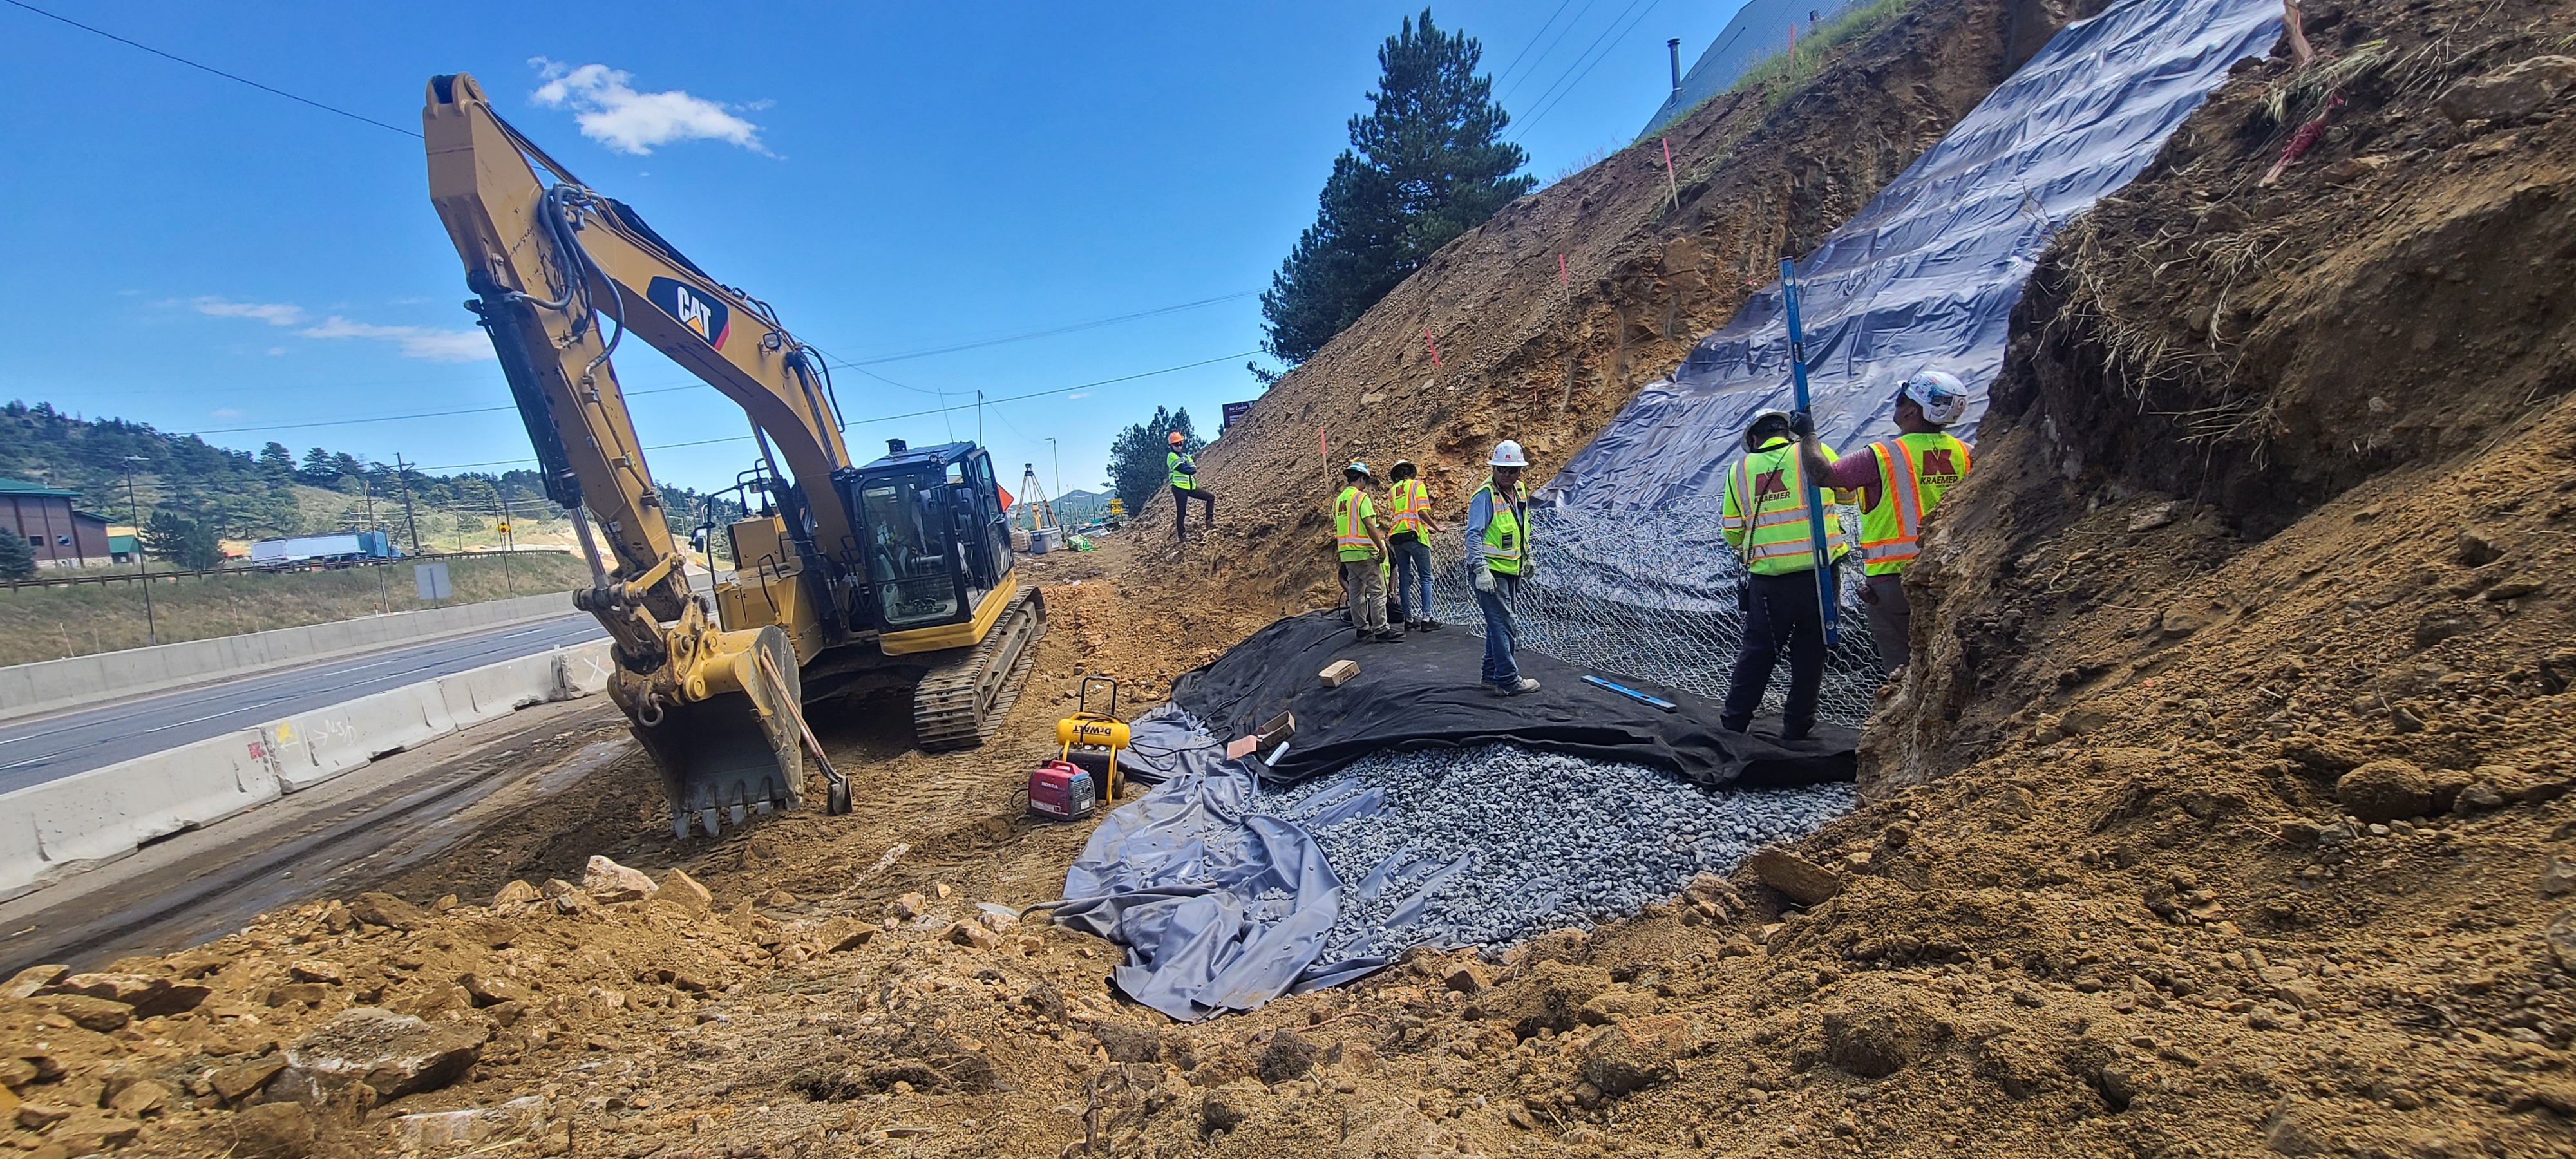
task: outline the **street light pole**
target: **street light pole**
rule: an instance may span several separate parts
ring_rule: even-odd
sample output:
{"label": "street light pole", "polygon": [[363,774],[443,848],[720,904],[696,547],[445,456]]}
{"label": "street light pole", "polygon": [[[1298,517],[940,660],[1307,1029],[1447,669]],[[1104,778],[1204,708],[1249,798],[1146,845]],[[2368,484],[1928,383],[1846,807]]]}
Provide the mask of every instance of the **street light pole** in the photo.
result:
{"label": "street light pole", "polygon": [[1061,476],[1060,453],[1057,447],[1057,438],[1051,436],[1046,440],[1050,445],[1051,457],[1053,468],[1053,482],[1057,489],[1054,494],[1057,501],[1061,501],[1063,497],[1063,490],[1061,484]]}
{"label": "street light pole", "polygon": [[139,512],[139,502],[133,479],[133,463],[148,461],[140,456],[124,456],[125,477],[129,492],[130,518],[133,522],[136,558],[147,616],[147,638],[149,643],[157,646],[157,625],[152,604],[143,538],[143,524]]}

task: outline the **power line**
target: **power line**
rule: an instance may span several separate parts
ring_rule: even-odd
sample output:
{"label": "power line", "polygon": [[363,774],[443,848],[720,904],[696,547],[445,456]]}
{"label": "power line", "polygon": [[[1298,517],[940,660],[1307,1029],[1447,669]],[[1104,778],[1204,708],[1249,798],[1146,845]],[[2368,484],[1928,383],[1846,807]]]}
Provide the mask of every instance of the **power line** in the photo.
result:
{"label": "power line", "polygon": [[[187,432],[196,435],[243,433],[366,424],[513,411],[517,409],[514,404],[408,414],[348,419],[210,429]],[[703,383],[690,383],[653,389],[622,391],[623,396],[632,397],[695,389]]]}
{"label": "power line", "polygon": [[[1529,121],[1520,126],[1523,132],[1533,127],[1577,88],[1580,84],[1611,52],[1606,50],[1586,64],[1582,61],[1606,40],[1610,42],[1610,48],[1615,51],[1617,44],[1660,5],[1661,0],[1632,0],[1630,10],[1637,10],[1639,3],[1645,5],[1624,28],[1618,27],[1618,18],[1614,18],[1611,29],[1606,30],[1577,60],[1582,69],[1560,90],[1552,84],[1549,91],[1555,93],[1554,100],[1549,100],[1546,93],[1542,93],[1543,106],[1533,113]],[[1623,9],[1622,18],[1628,14]]]}
{"label": "power line", "polygon": [[897,362],[1075,332],[1194,309],[1255,296],[1260,291],[1245,291],[1195,301],[1011,335],[969,341],[897,354],[867,357],[831,363],[834,367],[851,368]]}
{"label": "power line", "polygon": [[[983,400],[985,406],[1029,400],[1146,378],[1252,356],[1258,351],[1249,351],[1143,372],[1078,384]],[[846,426],[887,422],[970,409],[976,403],[960,403],[924,410],[852,420]],[[749,441],[753,437],[747,434],[646,446],[643,450],[650,451]],[[461,469],[536,462],[532,457],[413,468],[420,471]]]}
{"label": "power line", "polygon": [[181,64],[328,112],[418,139],[422,134],[282,90],[127,38],[37,7],[19,0],[0,0],[21,9]]}
{"label": "power line", "polygon": [[1497,100],[1506,100],[1521,87],[1532,76],[1536,75],[1535,70],[1573,30],[1598,0],[1586,0],[1585,4],[1576,13],[1531,63],[1531,72],[1525,73],[1517,80],[1513,82]]}
{"label": "power line", "polygon": [[1501,72],[1493,75],[1497,82],[1506,81],[1527,55],[1529,51],[1554,23],[1557,16],[1562,14],[1566,7],[1571,4],[1573,0],[1561,0],[1556,8]]}

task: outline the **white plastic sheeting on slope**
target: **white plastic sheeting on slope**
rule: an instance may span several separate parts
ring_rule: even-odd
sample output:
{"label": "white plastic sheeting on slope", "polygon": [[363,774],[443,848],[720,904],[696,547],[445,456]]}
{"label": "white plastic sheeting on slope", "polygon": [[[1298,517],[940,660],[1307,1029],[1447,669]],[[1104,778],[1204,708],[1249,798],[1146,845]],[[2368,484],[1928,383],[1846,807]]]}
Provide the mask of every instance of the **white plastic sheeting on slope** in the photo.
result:
{"label": "white plastic sheeting on slope", "polygon": [[[2003,359],[2008,316],[2055,228],[2136,177],[2239,59],[2267,52],[2280,33],[2280,0],[2127,0],[2099,16],[2067,27],[1798,266],[1812,387],[1820,434],[1844,449],[1892,434],[1893,389],[1903,376],[1923,366],[1950,370],[1975,389],[1975,406],[1957,430],[1971,432]],[[1676,501],[1715,497],[1746,422],[1758,411],[1789,406],[1789,363],[1780,289],[1776,282],[1749,300],[1730,325],[1703,340],[1670,379],[1650,385],[1548,486],[1547,493],[1569,508],[1606,512],[1656,509]]]}

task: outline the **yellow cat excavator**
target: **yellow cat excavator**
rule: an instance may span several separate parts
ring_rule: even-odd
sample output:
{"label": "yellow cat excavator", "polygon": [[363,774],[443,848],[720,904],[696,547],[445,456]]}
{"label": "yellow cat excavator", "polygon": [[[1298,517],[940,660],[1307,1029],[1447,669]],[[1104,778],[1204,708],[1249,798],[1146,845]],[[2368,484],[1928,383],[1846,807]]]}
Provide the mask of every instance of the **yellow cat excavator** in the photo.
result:
{"label": "yellow cat excavator", "polygon": [[[1046,619],[1039,593],[1016,582],[1006,509],[987,451],[967,442],[912,449],[893,439],[887,455],[861,465],[850,460],[824,359],[790,335],[767,304],[714,280],[619,202],[594,191],[499,117],[470,75],[432,77],[423,115],[431,198],[462,259],[477,321],[488,333],[537,454],[548,499],[566,509],[592,575],[573,600],[607,627],[616,664],[608,691],[661,771],[675,835],[801,803],[805,745],[820,755],[802,706],[887,685],[913,688],[915,740],[926,750],[978,745],[1006,713],[1025,677]],[[740,479],[747,514],[728,528],[735,572],[713,587],[712,610],[690,589],[661,493],[651,478],[610,358],[630,331],[747,411],[761,462]],[[836,812],[845,811],[847,786],[824,761]]]}

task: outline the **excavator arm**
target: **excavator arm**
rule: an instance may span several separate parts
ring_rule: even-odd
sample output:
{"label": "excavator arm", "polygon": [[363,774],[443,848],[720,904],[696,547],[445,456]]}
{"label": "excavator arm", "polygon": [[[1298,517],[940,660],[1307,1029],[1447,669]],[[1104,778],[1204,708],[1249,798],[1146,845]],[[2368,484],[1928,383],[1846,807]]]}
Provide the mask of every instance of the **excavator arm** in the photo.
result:
{"label": "excavator arm", "polygon": [[[590,189],[496,115],[474,79],[459,73],[430,80],[423,117],[431,198],[466,267],[471,309],[488,332],[538,456],[548,498],[567,509],[593,575],[574,599],[611,632],[617,665],[609,690],[662,770],[676,832],[685,836],[692,813],[714,834],[717,814],[798,804],[802,768],[798,674],[802,661],[850,634],[845,597],[860,531],[832,478],[850,465],[821,358],[789,335],[765,305],[721,284],[676,251],[627,207]],[[691,589],[609,356],[630,332],[698,376],[745,410],[766,457],[774,450],[801,486],[784,486],[771,459],[775,550],[737,567],[757,572],[768,623],[723,630]]]}

